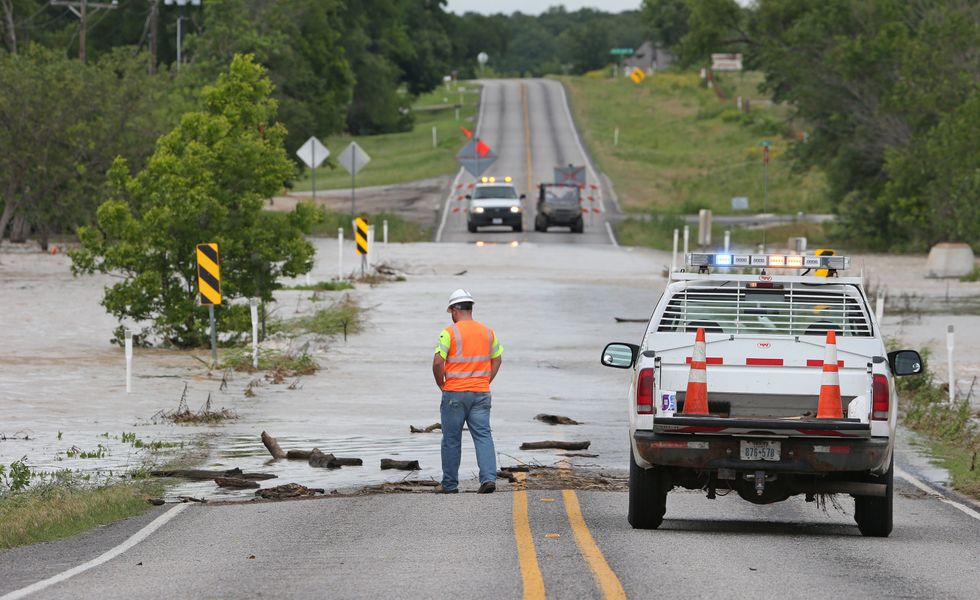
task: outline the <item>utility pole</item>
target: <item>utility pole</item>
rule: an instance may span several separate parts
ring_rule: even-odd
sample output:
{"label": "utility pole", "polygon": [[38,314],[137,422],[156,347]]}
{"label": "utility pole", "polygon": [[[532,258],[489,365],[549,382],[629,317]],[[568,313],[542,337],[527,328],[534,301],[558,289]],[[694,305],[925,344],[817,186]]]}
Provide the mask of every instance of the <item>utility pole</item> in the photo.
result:
{"label": "utility pole", "polygon": [[151,0],[150,29],[150,52],[151,54],[149,70],[149,75],[155,75],[157,71],[158,61],[158,33],[159,11],[159,0]]}
{"label": "utility pole", "polygon": [[117,9],[118,0],[112,0],[111,4],[95,2],[90,2],[87,0],[51,0],[51,4],[57,6],[65,6],[80,19],[79,40],[79,60],[84,63],[86,60],[86,49],[87,23],[90,7],[93,15],[100,9]]}
{"label": "utility pole", "polygon": [[182,60],[182,40],[183,34],[182,27],[182,22],[186,19],[185,14],[185,7],[189,4],[196,6],[201,6],[201,0],[164,0],[165,5],[171,5],[175,4],[179,7],[179,12],[177,20],[177,46],[176,50],[177,54],[177,71],[179,72]]}
{"label": "utility pole", "polygon": [[[769,155],[769,149],[772,144],[771,141],[766,140],[761,143],[763,150],[764,182],[764,204],[763,213],[768,215],[768,177]],[[763,227],[763,254],[766,250],[766,227]]]}

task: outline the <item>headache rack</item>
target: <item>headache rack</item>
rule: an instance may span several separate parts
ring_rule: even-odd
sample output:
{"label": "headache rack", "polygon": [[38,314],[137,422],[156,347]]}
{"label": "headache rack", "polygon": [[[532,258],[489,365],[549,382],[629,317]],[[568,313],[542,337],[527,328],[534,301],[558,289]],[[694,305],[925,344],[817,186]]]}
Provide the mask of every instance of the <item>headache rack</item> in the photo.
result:
{"label": "headache rack", "polygon": [[843,336],[869,337],[873,335],[871,321],[857,287],[844,285],[822,286],[792,281],[783,281],[771,287],[759,287],[758,283],[737,276],[719,285],[706,286],[696,281],[685,283],[668,301],[658,326],[659,332],[691,332],[702,326],[707,333],[785,335],[789,336],[824,335],[833,329]]}

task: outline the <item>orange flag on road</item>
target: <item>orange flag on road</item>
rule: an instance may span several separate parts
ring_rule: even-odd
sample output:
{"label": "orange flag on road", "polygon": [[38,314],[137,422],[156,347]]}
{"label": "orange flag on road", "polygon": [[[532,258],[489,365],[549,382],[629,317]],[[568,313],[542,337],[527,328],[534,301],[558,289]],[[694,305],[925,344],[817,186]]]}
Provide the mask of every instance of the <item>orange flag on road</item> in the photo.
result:
{"label": "orange flag on road", "polygon": [[484,157],[488,155],[490,151],[490,147],[483,142],[483,141],[478,139],[476,145],[476,150],[479,156]]}
{"label": "orange flag on road", "polygon": [[464,134],[467,138],[472,138],[473,135],[471,131],[466,128],[467,127],[460,126],[460,128]]}

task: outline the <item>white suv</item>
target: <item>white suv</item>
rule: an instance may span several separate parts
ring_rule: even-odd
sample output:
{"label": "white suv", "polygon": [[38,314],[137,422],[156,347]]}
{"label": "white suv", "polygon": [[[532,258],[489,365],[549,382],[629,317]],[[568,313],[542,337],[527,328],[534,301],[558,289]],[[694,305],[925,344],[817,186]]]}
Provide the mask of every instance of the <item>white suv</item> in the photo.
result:
{"label": "white suv", "polygon": [[484,177],[476,185],[471,194],[467,195],[468,207],[467,227],[469,232],[474,233],[480,226],[509,226],[516,232],[523,231],[523,206],[524,194],[519,195],[509,176],[498,182],[495,177]]}

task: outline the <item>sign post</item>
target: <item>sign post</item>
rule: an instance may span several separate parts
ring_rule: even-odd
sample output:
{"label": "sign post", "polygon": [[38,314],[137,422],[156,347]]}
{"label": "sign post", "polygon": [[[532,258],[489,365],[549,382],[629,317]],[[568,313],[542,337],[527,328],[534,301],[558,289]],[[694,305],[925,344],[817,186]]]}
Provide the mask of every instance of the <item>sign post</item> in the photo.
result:
{"label": "sign post", "polygon": [[250,298],[250,313],[252,329],[252,362],[254,370],[258,368],[258,308],[259,298]]}
{"label": "sign post", "polygon": [[211,349],[211,367],[214,368],[217,364],[217,342],[214,306],[221,303],[220,278],[220,261],[217,243],[204,243],[196,245],[199,295],[200,304],[209,306]]}
{"label": "sign post", "polygon": [[131,393],[131,377],[132,369],[133,347],[133,334],[131,330],[127,329],[125,331],[125,349],[126,371],[126,392]]}
{"label": "sign post", "polygon": [[361,275],[364,276],[367,264],[367,255],[369,251],[368,237],[369,233],[369,227],[367,221],[361,217],[357,217],[354,222],[356,249],[357,253],[361,258]]}
{"label": "sign post", "polygon": [[297,156],[311,169],[312,191],[312,195],[314,202],[316,199],[316,168],[320,166],[330,155],[329,151],[316,137],[312,136],[296,151]]}
{"label": "sign post", "polygon": [[356,175],[371,159],[369,155],[355,142],[351,142],[345,149],[338,158],[340,165],[351,174],[351,212],[352,218],[356,213],[355,191],[356,183]]}
{"label": "sign post", "polygon": [[[768,196],[768,176],[769,154],[769,149],[773,142],[766,140],[761,143],[763,150],[764,180],[764,206],[763,213],[768,214],[767,202]],[[762,230],[763,235],[762,252],[766,253],[766,229],[764,226]]]}
{"label": "sign post", "polygon": [[949,402],[952,403],[955,399],[955,388],[954,365],[954,325],[949,325],[947,329],[948,372],[948,386]]}

